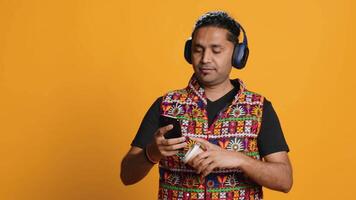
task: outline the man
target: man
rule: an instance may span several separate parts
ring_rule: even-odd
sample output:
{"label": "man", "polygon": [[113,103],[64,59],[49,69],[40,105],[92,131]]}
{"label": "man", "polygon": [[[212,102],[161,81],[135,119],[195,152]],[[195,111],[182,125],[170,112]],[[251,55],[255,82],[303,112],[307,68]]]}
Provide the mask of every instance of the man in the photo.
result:
{"label": "man", "polygon": [[[232,66],[242,69],[246,62],[248,51],[246,34],[242,44],[237,41],[242,27],[225,12],[207,12],[197,20],[191,39],[186,42],[185,56],[188,62],[192,64],[194,72],[189,81],[188,86],[182,89],[170,91],[157,99],[148,110],[132,143],[131,148],[123,160],[121,168],[121,179],[125,185],[133,184],[143,179],[155,164],[159,162],[159,188],[158,199],[263,199],[262,186],[275,190],[286,192],[290,191],[292,184],[292,170],[288,155],[289,149],[280,126],[278,118],[270,102],[261,95],[248,90],[240,79],[229,79]],[[161,115],[173,117],[180,121],[182,137],[170,139],[165,139],[164,135],[172,129],[172,125],[159,127],[159,119]],[[192,158],[188,163],[182,162],[185,150],[194,143],[199,143],[203,145],[205,151]]]}

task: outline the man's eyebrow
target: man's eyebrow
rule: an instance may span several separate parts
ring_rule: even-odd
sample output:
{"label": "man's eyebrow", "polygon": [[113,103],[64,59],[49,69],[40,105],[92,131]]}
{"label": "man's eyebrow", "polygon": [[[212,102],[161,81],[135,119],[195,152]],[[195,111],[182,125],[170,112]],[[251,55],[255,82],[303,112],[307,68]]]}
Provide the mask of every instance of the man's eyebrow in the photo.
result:
{"label": "man's eyebrow", "polygon": [[214,44],[210,46],[213,48],[222,48],[223,46],[222,45]]}
{"label": "man's eyebrow", "polygon": [[204,48],[204,46],[198,43],[195,43],[194,46],[197,47]]}
{"label": "man's eyebrow", "polygon": [[[219,44],[213,44],[208,46],[212,47],[210,48],[222,48],[223,46]],[[198,47],[204,48],[204,46],[198,43],[197,43],[193,46]]]}

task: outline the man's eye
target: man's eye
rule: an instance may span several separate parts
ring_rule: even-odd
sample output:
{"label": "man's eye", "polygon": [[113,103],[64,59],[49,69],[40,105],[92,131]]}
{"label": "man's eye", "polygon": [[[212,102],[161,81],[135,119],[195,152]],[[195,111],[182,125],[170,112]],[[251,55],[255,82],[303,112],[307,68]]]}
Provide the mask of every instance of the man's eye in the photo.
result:
{"label": "man's eye", "polygon": [[203,51],[200,49],[193,49],[195,50],[193,51],[199,53]]}
{"label": "man's eye", "polygon": [[213,49],[213,53],[217,54],[221,53],[221,49],[219,48],[215,48],[217,49]]}

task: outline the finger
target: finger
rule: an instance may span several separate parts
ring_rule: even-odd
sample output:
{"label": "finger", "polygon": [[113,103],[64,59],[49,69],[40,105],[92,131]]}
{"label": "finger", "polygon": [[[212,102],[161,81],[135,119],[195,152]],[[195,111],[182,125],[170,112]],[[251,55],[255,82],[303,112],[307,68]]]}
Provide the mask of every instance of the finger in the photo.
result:
{"label": "finger", "polygon": [[206,158],[208,157],[210,152],[204,152],[202,153],[201,153],[196,156],[192,158],[192,166],[195,168],[199,167],[200,163]]}
{"label": "finger", "polygon": [[204,139],[200,138],[191,138],[191,140],[195,141],[201,144],[202,144],[203,148],[208,149],[212,144],[208,141]]}
{"label": "finger", "polygon": [[216,166],[217,165],[213,162],[209,165],[208,166],[203,172],[202,170],[202,176],[204,177],[211,173],[215,168]]}
{"label": "finger", "polygon": [[174,125],[170,124],[166,126],[164,126],[162,127],[157,130],[156,135],[159,136],[164,136],[167,132],[173,128],[173,126]]}
{"label": "finger", "polygon": [[205,151],[195,156],[194,159],[198,160],[205,159],[208,157],[210,157],[208,156],[212,153],[208,151]]}
{"label": "finger", "polygon": [[177,150],[183,148],[187,146],[188,144],[184,142],[185,143],[181,143],[172,145],[166,145],[161,148],[167,151]]}
{"label": "finger", "polygon": [[199,174],[201,172],[205,171],[208,166],[213,162],[213,159],[211,157],[207,157],[209,158],[202,160],[202,161],[199,165],[197,169],[197,173]]}
{"label": "finger", "polygon": [[[207,158],[202,158],[198,160],[194,163],[195,169],[197,169],[197,171],[200,167],[201,169],[201,167],[203,163]],[[198,171],[200,172],[202,170]]]}
{"label": "finger", "polygon": [[197,156],[190,158],[187,164],[188,164],[194,168],[196,168],[197,163],[201,162],[200,161],[197,157]]}
{"label": "finger", "polygon": [[190,164],[193,168],[197,169],[197,168],[202,160],[200,159],[198,159],[195,157],[190,160]]}
{"label": "finger", "polygon": [[182,143],[186,141],[186,138],[184,137],[178,137],[180,138],[166,139],[165,138],[166,142],[165,140],[164,145],[171,145],[178,144]]}

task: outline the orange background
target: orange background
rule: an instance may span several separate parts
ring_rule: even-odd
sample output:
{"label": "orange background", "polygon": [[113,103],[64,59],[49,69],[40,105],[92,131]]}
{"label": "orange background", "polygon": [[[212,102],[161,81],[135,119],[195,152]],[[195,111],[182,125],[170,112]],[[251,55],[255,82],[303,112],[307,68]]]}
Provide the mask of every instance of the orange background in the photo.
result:
{"label": "orange background", "polygon": [[289,154],[293,164],[294,174],[294,185],[290,193],[285,194],[265,189],[265,199],[353,199],[356,162],[354,121],[356,96],[354,90],[355,84],[356,4],[353,0],[249,1],[83,1],[0,0],[0,182],[0,200],[21,200],[30,199],[45,200],[156,199],[158,180],[157,165],[143,181],[131,186],[124,186],[119,179],[120,163],[130,146],[131,142],[146,111],[156,98],[169,90],[185,87],[193,70],[183,59],[184,43],[191,33],[195,20],[206,11],[222,9],[227,11],[241,23],[247,32],[251,52],[246,70],[232,70],[231,78],[241,78],[249,89],[262,94],[272,101],[280,119],[284,133],[291,150]]}

